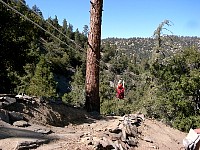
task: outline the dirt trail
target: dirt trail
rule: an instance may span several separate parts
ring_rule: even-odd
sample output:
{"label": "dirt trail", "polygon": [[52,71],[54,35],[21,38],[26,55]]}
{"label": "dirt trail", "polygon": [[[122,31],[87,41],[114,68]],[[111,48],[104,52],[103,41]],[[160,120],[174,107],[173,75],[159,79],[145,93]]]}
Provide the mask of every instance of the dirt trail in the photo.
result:
{"label": "dirt trail", "polygon": [[[11,128],[5,131],[10,131],[10,136],[6,137],[0,136],[0,149],[5,150],[15,150],[17,143],[24,140],[28,141],[33,139],[35,133],[29,132],[38,129],[47,129],[53,131],[47,136],[43,136],[42,139],[49,139],[50,143],[43,144],[36,148],[36,150],[95,150],[94,145],[90,141],[98,138],[103,136],[108,129],[112,128],[118,124],[121,117],[119,116],[112,116],[102,117],[99,119],[95,119],[90,116],[87,112],[75,108],[69,107],[63,105],[47,104],[36,104],[32,105],[22,104],[16,104],[8,108],[9,111],[17,111],[23,114],[26,118],[30,125],[26,128],[18,127],[14,127],[10,125],[0,123],[0,128],[3,129],[8,126]],[[182,146],[182,140],[187,134],[174,129],[167,126],[161,122],[156,121],[145,118],[145,119],[138,128],[139,133],[138,137],[138,146],[133,148],[136,150],[150,150],[154,149],[167,150],[179,150]],[[35,135],[37,136],[36,140],[41,136],[39,135]],[[1,130],[0,134],[3,134],[3,130]],[[9,132],[5,133],[8,134]]]}
{"label": "dirt trail", "polygon": [[[62,138],[61,139],[57,141],[44,145],[36,149],[39,150],[48,150],[52,149],[63,150],[77,149],[86,150],[84,149],[92,150],[94,149],[93,145],[88,145],[89,137],[93,138],[98,136],[104,133],[104,131],[108,129],[113,127],[114,125],[118,123],[120,116],[115,116],[117,117],[110,117],[106,119],[96,120],[95,122],[91,123],[84,123],[80,125],[71,125],[67,126],[64,128],[52,128],[53,131]],[[135,147],[135,150],[150,150],[154,149],[167,150],[177,150],[181,149],[182,145],[182,141],[186,134],[175,129],[169,127],[160,122],[154,120],[150,120],[146,119],[141,125],[138,130],[141,132],[138,143],[138,147]],[[83,135],[85,135],[88,134],[88,138],[79,138]]]}

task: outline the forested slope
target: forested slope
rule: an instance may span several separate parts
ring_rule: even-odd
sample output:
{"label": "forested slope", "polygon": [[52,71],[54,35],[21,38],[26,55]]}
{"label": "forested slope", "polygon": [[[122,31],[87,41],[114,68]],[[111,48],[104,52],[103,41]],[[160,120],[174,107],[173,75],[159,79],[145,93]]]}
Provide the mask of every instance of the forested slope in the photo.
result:
{"label": "forested slope", "polygon": [[1,71],[0,77],[1,81],[0,93],[24,93],[37,96],[44,96],[51,97],[63,96],[66,92],[70,91],[69,81],[74,73],[74,71],[80,67],[84,68],[85,64],[85,44],[87,40],[87,26],[85,26],[83,32],[80,32],[77,28],[74,32],[73,25],[68,22],[65,18],[62,25],[59,25],[57,15],[53,18],[49,17],[46,21],[43,17],[41,10],[35,5],[30,9],[25,3],[25,1],[13,1],[11,0],[4,4],[0,3],[0,16],[1,22],[0,26],[1,30],[0,34],[1,48],[1,61],[0,65]]}

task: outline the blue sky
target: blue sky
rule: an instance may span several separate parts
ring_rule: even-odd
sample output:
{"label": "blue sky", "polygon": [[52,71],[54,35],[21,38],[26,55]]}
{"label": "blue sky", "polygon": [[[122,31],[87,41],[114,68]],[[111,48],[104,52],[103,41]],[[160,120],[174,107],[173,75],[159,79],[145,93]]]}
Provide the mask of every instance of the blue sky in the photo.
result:
{"label": "blue sky", "polygon": [[[158,26],[161,22],[167,19],[172,22],[172,26],[166,26],[174,35],[183,36],[195,36],[200,37],[200,0],[104,0],[103,8],[102,23],[102,38],[113,37],[125,38],[136,37],[151,37]],[[90,8],[90,0],[58,0],[60,1],[52,0],[26,0],[27,5],[31,7],[35,4],[42,12],[45,19],[49,17],[53,18],[57,15],[60,25],[65,18],[69,23],[73,25],[74,32],[77,28],[82,32],[84,24],[89,26],[90,14],[89,12]],[[163,34],[172,34],[165,30]]]}

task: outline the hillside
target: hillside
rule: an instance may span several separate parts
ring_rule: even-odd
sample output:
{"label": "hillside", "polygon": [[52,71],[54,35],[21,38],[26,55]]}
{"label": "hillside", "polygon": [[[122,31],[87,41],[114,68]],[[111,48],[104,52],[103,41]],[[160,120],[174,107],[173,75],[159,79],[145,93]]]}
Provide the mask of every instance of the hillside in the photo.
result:
{"label": "hillside", "polygon": [[[155,47],[156,39],[154,38],[146,38],[135,37],[131,38],[110,38],[102,39],[102,43],[104,46],[107,42],[108,43],[112,45],[116,45],[117,49],[118,50],[129,55],[132,54],[137,54],[139,58],[149,58],[151,54],[154,47]],[[175,36],[171,36],[167,35],[169,36],[163,37],[163,41],[167,42],[162,44],[163,48],[167,51],[173,53],[177,52],[177,51],[182,49],[185,47],[194,46],[198,46],[196,47],[200,48],[200,38],[198,37],[193,37]],[[172,46],[173,44],[173,48]]]}
{"label": "hillside", "polygon": [[[114,132],[114,128],[120,124],[118,123],[122,120],[123,116],[102,116],[92,115],[80,109],[70,107],[62,104],[50,103],[41,103],[38,99],[25,101],[17,99],[17,101],[9,105],[3,107],[0,112],[1,119],[0,122],[0,149],[5,150],[30,149],[44,150],[50,150],[54,149],[59,150],[69,150],[73,149],[80,150],[84,150],[105,149],[101,147],[97,148],[98,144],[97,141],[111,137],[114,144],[118,135]],[[164,150],[173,149],[180,149],[182,146],[182,141],[186,134],[170,127],[166,125],[159,121],[143,117],[142,121],[143,120],[137,128],[137,131],[135,135],[135,145],[125,149],[145,150],[148,149],[159,149]],[[5,121],[5,114],[10,114],[6,123]],[[22,115],[24,116],[20,119],[16,117],[18,113],[18,116]],[[23,125],[18,122],[23,121],[27,123]],[[15,112],[15,121],[13,121],[13,115]],[[8,120],[10,117],[10,123]],[[110,132],[111,129],[113,132]]]}

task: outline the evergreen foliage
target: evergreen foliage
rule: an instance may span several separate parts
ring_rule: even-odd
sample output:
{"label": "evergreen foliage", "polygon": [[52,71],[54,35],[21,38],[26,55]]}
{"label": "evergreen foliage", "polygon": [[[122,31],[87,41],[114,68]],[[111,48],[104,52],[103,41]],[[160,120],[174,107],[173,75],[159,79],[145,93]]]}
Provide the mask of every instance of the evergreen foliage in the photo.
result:
{"label": "evergreen foliage", "polygon": [[[77,30],[74,34],[73,26],[64,19],[63,22],[63,26],[59,25],[57,16],[44,20],[42,13],[39,8],[35,5],[32,8],[33,12],[19,1],[15,1],[11,0],[6,3],[37,24],[37,26],[28,21],[27,19],[0,3],[0,17],[1,21],[0,26],[1,30],[0,35],[1,50],[0,55],[1,60],[0,65],[1,70],[0,77],[1,78],[0,83],[1,84],[0,93],[24,93],[32,95],[49,97],[54,96],[62,96],[64,92],[70,92],[61,88],[62,81],[67,83],[62,85],[67,85],[73,73],[72,69],[80,66],[84,71],[85,63],[85,57],[80,50],[80,48],[84,49],[87,38],[84,34],[81,33]],[[64,80],[57,82],[56,78],[60,77]],[[72,40],[76,41],[80,47],[71,42]],[[37,27],[41,25],[41,29]],[[45,30],[41,30],[42,27]]]}
{"label": "evergreen foliage", "polygon": [[[139,47],[141,39],[117,39],[111,38],[103,40],[104,48],[102,58],[106,63],[108,71],[114,72],[114,77],[109,79],[103,76],[103,95],[107,95],[105,86],[108,80],[114,83],[121,77],[126,81],[125,88],[125,98],[122,102],[116,100],[115,95],[111,95],[113,96],[110,101],[105,97],[101,96],[102,101],[101,106],[102,112],[105,114],[120,114],[120,112],[134,112],[138,111],[143,113],[149,117],[161,120],[167,124],[183,131],[187,131],[191,128],[197,127],[199,123],[199,91],[199,82],[200,76],[199,71],[199,53],[200,55],[198,40],[197,36],[193,38],[189,37],[182,38],[174,36],[170,36],[163,34],[162,29],[166,29],[163,25],[170,25],[168,20],[165,20],[159,25],[157,30],[154,31],[154,40],[144,39],[144,43],[151,42],[148,47],[142,45]],[[114,55],[108,53],[109,48],[109,44],[116,48],[116,51]],[[137,52],[143,48],[146,47],[146,51]],[[120,109],[122,105],[124,109]],[[115,85],[112,89],[115,90]],[[107,88],[110,89],[109,84]]]}
{"label": "evergreen foliage", "polygon": [[85,79],[82,72],[81,68],[77,68],[75,73],[73,77],[72,78],[71,87],[71,91],[69,93],[65,93],[62,98],[64,102],[70,105],[78,107],[83,107],[85,102],[85,90],[84,85],[85,87],[84,83],[85,85]]}
{"label": "evergreen foliage", "polygon": [[[175,55],[170,59],[163,64],[154,63],[151,69],[152,75],[155,77],[154,82],[155,86],[148,91],[154,92],[154,97],[149,98],[149,103],[145,106],[148,110],[147,114],[152,117],[161,119],[165,119],[166,122],[170,122],[173,126],[185,131],[194,126],[199,122],[198,118],[197,120],[185,121],[191,118],[193,118],[199,115],[199,89],[200,81],[199,83],[200,76],[199,71],[200,71],[198,66],[199,62],[200,52],[194,47],[184,49],[183,53],[179,53]],[[179,127],[178,122],[184,126]],[[155,105],[149,105],[152,103],[156,104],[156,108]]]}
{"label": "evergreen foliage", "polygon": [[37,64],[34,76],[31,78],[30,83],[26,91],[25,92],[30,95],[39,96],[52,97],[56,97],[56,82],[54,81],[54,77],[52,71],[51,73],[50,67],[46,60],[44,56],[41,56],[39,63]]}

